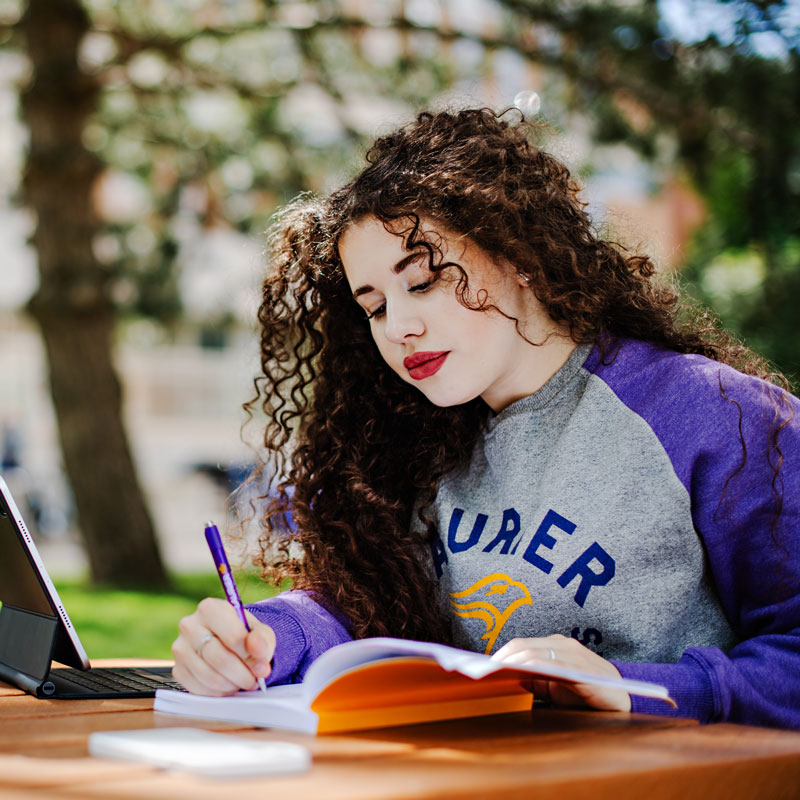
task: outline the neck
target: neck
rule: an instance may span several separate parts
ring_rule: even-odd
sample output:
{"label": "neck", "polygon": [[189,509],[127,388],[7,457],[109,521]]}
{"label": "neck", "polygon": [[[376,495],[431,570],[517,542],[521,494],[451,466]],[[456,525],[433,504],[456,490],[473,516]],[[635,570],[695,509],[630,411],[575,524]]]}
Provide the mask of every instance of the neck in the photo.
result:
{"label": "neck", "polygon": [[517,362],[514,369],[501,386],[494,387],[492,393],[483,396],[484,400],[496,414],[518,400],[535,393],[563,367],[575,349],[577,345],[563,329],[555,328],[538,339],[529,339],[536,344],[531,344],[520,337],[520,345]]}

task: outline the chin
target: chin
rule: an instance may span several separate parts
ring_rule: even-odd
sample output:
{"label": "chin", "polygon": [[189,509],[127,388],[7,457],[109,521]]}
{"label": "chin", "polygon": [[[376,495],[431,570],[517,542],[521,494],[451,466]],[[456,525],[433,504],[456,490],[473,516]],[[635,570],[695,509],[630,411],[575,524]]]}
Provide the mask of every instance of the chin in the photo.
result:
{"label": "chin", "polygon": [[434,386],[432,382],[427,388],[424,383],[431,380],[430,378],[422,382],[417,382],[410,378],[405,370],[395,370],[402,379],[421,393],[435,406],[443,408],[461,405],[469,402],[479,396],[480,392],[467,389],[457,389],[453,387]]}
{"label": "chin", "polygon": [[426,392],[421,389],[422,392],[433,405],[444,408],[461,405],[469,402],[477,396],[476,394],[469,395],[444,392],[436,392],[434,391]]}

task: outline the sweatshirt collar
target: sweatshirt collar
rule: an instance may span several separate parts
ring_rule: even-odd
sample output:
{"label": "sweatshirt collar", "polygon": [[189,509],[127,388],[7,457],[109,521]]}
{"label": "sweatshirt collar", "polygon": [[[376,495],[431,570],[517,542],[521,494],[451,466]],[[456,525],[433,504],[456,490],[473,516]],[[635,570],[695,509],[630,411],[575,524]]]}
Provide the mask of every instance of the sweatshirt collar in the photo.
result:
{"label": "sweatshirt collar", "polygon": [[562,367],[537,391],[512,403],[496,415],[491,416],[487,422],[487,426],[489,433],[506,419],[514,416],[542,409],[548,405],[581,373],[583,365],[592,349],[592,344],[583,344],[576,347]]}

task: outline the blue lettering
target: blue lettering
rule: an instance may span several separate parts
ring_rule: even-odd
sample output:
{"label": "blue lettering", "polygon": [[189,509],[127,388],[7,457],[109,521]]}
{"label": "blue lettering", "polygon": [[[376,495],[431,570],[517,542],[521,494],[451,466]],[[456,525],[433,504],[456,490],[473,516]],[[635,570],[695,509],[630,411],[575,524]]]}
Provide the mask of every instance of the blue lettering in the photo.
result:
{"label": "blue lettering", "polygon": [[[504,510],[500,529],[497,535],[483,550],[483,552],[490,552],[502,541],[502,546],[500,550],[500,554],[508,554],[510,548],[514,540],[520,531],[520,517],[517,511],[513,508]],[[511,552],[514,553],[516,549],[516,545]]]}
{"label": "blue lettering", "polygon": [[603,638],[601,632],[594,628],[586,628],[582,633],[580,627],[574,627],[571,632],[571,637],[575,639],[588,648],[591,649],[599,655],[603,657],[603,652],[597,649],[599,645],[603,642]]}
{"label": "blue lettering", "polygon": [[557,540],[546,532],[552,527],[557,527],[571,536],[577,525],[550,509],[534,534],[523,555],[524,559],[547,574],[552,570],[554,565],[536,552],[541,546],[552,550]]}
{"label": "blue lettering", "polygon": [[448,563],[448,556],[441,538],[437,535],[435,539],[430,544],[432,556],[437,578],[441,578],[443,573],[443,566]]}
{"label": "blue lettering", "polygon": [[[591,587],[605,585],[615,576],[615,560],[595,541],[590,547],[585,550],[572,565],[567,568],[556,581],[563,589],[578,575],[581,579],[574,599],[577,604],[583,607]],[[602,568],[602,572],[594,572],[589,565],[594,561],[598,562]]]}
{"label": "blue lettering", "polygon": [[455,553],[467,550],[474,546],[478,541],[485,527],[488,517],[486,514],[479,513],[473,526],[469,537],[463,542],[456,541],[456,537],[460,523],[464,513],[463,509],[454,508],[451,517],[448,530],[448,546],[451,552]]}

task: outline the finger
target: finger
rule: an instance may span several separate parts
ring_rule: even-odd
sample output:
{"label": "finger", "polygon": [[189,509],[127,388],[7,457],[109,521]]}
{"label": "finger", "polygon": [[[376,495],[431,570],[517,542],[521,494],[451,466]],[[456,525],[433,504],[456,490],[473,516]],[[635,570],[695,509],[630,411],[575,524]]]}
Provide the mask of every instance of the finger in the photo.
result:
{"label": "finger", "polygon": [[532,642],[532,639],[513,639],[491,655],[491,658],[495,660],[506,660],[513,654],[523,647],[527,647],[527,643]]}
{"label": "finger", "polygon": [[616,711],[630,711],[631,707],[630,695],[623,690],[597,686],[592,684],[566,684],[552,683],[551,695],[554,702],[560,705],[585,705],[599,710]]}
{"label": "finger", "polygon": [[505,663],[514,664],[539,663],[553,663],[557,658],[552,647],[537,645],[506,654],[502,659]]}
{"label": "finger", "polygon": [[221,674],[194,651],[186,637],[181,636],[173,643],[172,650],[175,660],[175,665],[173,669],[173,675],[188,691],[195,693],[216,696],[231,694],[243,688],[223,674]]}
{"label": "finger", "polygon": [[271,664],[275,648],[275,635],[273,630],[268,626],[258,623],[259,627],[254,627],[245,639],[245,646],[249,656],[244,661],[256,677],[267,677],[273,668]]}
{"label": "finger", "polygon": [[[563,659],[565,652],[578,651],[586,651],[585,647],[576,640],[558,633],[542,637],[514,638],[498,650],[491,658],[504,660],[514,653],[524,650],[533,649],[545,653],[550,660]],[[549,655],[552,649],[553,656]]]}
{"label": "finger", "polygon": [[221,681],[219,676],[212,674],[195,673],[185,664],[176,662],[172,671],[173,676],[188,692],[208,696],[227,696],[237,693],[239,689],[228,682]]}
{"label": "finger", "polygon": [[187,662],[195,674],[206,674],[206,669],[213,671],[237,688],[248,690],[254,688],[256,681],[256,677],[246,662],[237,653],[230,650],[220,638],[215,637],[204,645],[200,654],[196,654],[198,659],[191,659]]}
{"label": "finger", "polygon": [[218,598],[205,598],[198,605],[197,614],[204,627],[213,633],[224,645],[228,650],[236,654],[243,662],[249,655],[245,646],[247,631],[233,606],[225,600]]}
{"label": "finger", "polygon": [[198,644],[202,638],[209,630],[203,623],[198,612],[197,610],[192,614],[181,618],[178,623],[179,639],[186,639],[188,647],[193,643]]}
{"label": "finger", "polygon": [[253,614],[246,610],[245,613],[251,630],[245,641],[246,649],[250,657],[268,662],[272,660],[276,646],[276,637],[273,629],[268,625],[262,622]]}
{"label": "finger", "polygon": [[504,661],[510,664],[534,664],[545,668],[549,665],[555,665],[559,670],[568,669],[600,675],[605,674],[597,670],[597,662],[601,662],[601,658],[592,653],[589,660],[583,652],[567,647],[559,651],[547,644],[547,639],[534,640],[537,644],[529,648],[520,650],[507,656]]}
{"label": "finger", "polygon": [[549,648],[553,646],[555,638],[554,636],[542,637],[516,638],[508,642],[495,653],[492,658],[498,660],[506,660],[515,654],[524,651],[535,650],[539,650],[549,655]]}

